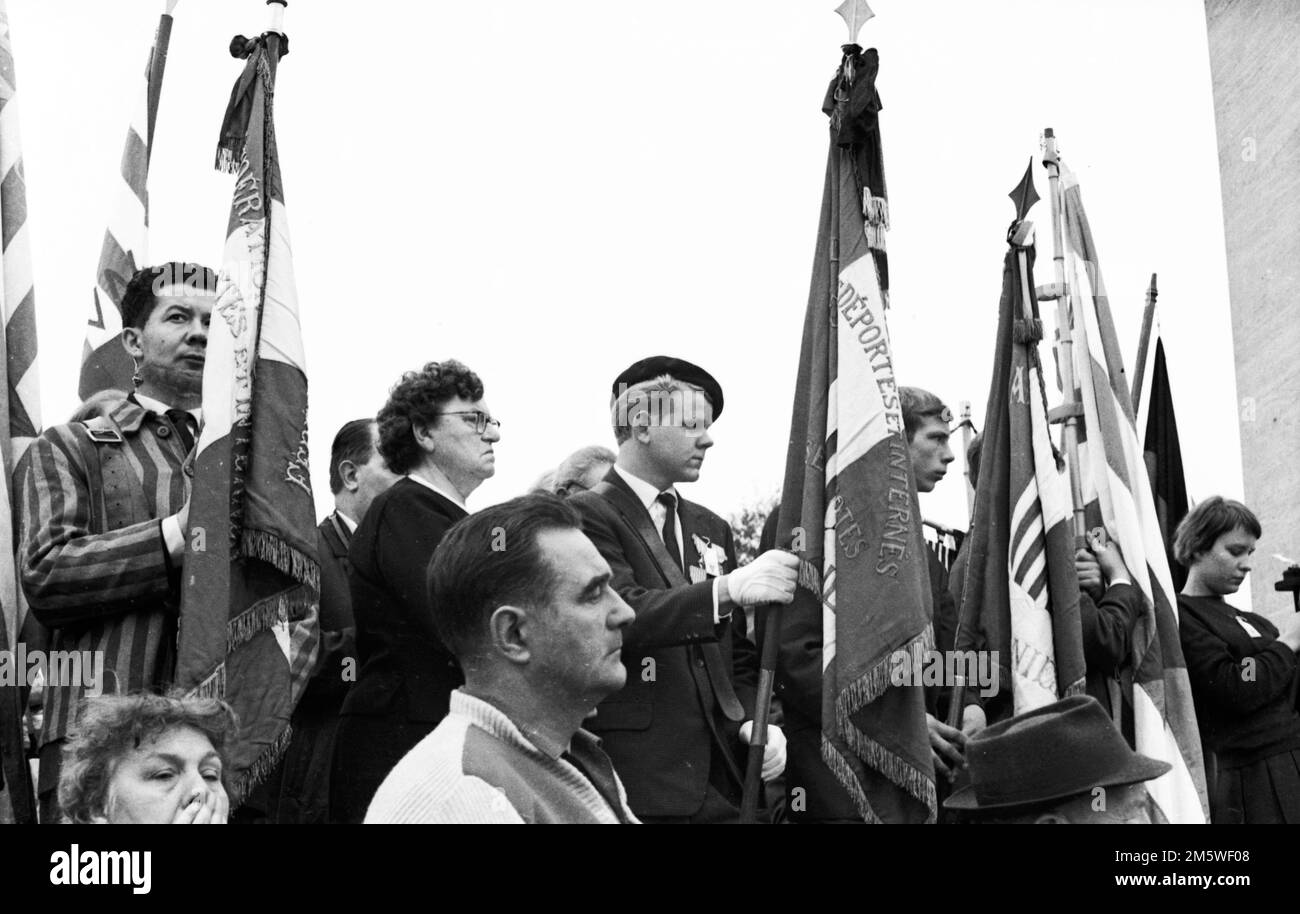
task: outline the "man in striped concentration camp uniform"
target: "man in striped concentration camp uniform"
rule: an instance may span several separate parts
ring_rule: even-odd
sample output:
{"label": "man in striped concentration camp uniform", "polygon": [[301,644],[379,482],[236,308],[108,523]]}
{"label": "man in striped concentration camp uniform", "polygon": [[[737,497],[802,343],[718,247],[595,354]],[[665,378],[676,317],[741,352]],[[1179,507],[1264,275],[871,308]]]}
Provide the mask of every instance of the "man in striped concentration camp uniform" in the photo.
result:
{"label": "man in striped concentration camp uniform", "polygon": [[51,649],[102,652],[104,676],[102,681],[48,683],[38,782],[41,822],[59,820],[56,792],[63,746],[82,695],[166,690],[174,679],[181,572],[187,535],[192,466],[188,463],[198,432],[208,326],[216,291],[216,274],[195,264],[171,263],[142,269],[133,276],[123,295],[121,343],[135,364],[134,391],[101,416],[51,427],[35,440],[18,466],[21,581],[35,619],[52,631]]}

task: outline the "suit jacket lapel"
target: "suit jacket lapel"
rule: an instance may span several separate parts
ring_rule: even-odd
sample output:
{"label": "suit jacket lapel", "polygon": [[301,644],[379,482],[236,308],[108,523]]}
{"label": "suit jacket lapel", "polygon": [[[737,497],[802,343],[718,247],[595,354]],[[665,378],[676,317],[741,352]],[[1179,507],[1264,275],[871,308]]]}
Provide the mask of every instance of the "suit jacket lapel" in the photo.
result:
{"label": "suit jacket lapel", "polygon": [[684,573],[668,552],[660,533],[655,527],[649,513],[631,489],[612,468],[603,481],[592,489],[604,498],[618,511],[637,534],[669,586],[676,587],[689,583]]}
{"label": "suit jacket lapel", "polygon": [[352,535],[346,524],[342,521],[336,512],[332,512],[329,516],[329,530],[333,535],[326,538],[330,541],[331,549],[336,557],[347,556]]}

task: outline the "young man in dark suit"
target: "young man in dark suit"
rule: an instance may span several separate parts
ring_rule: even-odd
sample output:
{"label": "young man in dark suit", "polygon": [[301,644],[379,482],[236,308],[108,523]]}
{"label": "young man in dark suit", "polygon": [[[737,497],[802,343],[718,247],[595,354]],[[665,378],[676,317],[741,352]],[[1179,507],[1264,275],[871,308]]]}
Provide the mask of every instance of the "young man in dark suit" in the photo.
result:
{"label": "young man in dark suit", "polygon": [[[627,789],[630,807],[645,822],[733,822],[738,820],[746,744],[752,724],[758,669],[756,650],[745,636],[743,606],[792,601],[799,563],[793,554],[773,550],[737,570],[731,528],[721,517],[680,497],[674,484],[698,480],[705,453],[713,443],[709,429],[724,407],[721,386],[705,370],[682,360],[660,356],[639,361],[620,374],[613,384],[611,416],[619,451],[616,465],[596,488],[570,497],[584,518],[584,530],[612,569],[614,589],[637,613],[622,646],[628,684],[601,704],[588,727],[599,735]],[[770,727],[762,772],[767,781],[779,776],[785,763],[784,735]]]}

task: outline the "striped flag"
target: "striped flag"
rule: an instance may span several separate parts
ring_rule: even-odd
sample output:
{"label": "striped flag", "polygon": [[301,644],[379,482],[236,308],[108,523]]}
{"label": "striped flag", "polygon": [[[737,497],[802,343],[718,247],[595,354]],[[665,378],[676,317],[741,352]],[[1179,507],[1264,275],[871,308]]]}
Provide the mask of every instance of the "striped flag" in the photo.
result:
{"label": "striped flag", "polygon": [[1091,517],[1101,519],[1113,535],[1146,605],[1133,633],[1133,684],[1131,689],[1136,750],[1143,755],[1171,763],[1172,771],[1146,785],[1168,819],[1176,823],[1200,823],[1209,820],[1202,755],[1191,690],[1179,639],[1172,581],[1134,419],[1131,396],[1093,240],[1075,177],[1063,168],[1061,181],[1068,285],[1071,295],[1075,371],[1082,398],[1086,438],[1079,443],[1085,504]]}
{"label": "striped flag", "polygon": [[231,52],[247,58],[223,124],[217,167],[236,175],[228,236],[208,340],[203,392],[204,425],[198,446],[181,607],[178,684],[199,694],[223,696],[241,717],[240,739],[232,761],[235,784],[232,802],[238,804],[274,768],[289,740],[289,717],[314,663],[319,582],[313,502],[309,483],[306,420],[307,388],[287,221],[272,118],[275,74],[284,38],[270,31],[255,40],[236,39]]}
{"label": "striped flag", "polygon": [[1038,352],[1042,326],[1032,284],[1034,253],[1031,222],[1020,222],[1014,229],[1005,261],[993,377],[988,401],[972,525],[968,538],[957,648],[965,651],[978,644],[996,653],[1001,683],[1010,683],[1014,714],[1018,714],[1084,691],[1085,673],[1068,485],[1050,438],[1042,367]]}
{"label": "striped flag", "polygon": [[[831,147],[794,403],[777,541],[803,558],[795,604],[782,610],[783,628],[821,617],[820,654],[822,677],[822,756],[867,822],[934,822],[938,808],[921,681],[896,684],[892,675],[904,662],[918,669],[922,652],[933,646],[926,546],[901,411],[876,257],[884,251],[870,236],[864,210],[872,209],[858,155],[877,138],[877,51],[848,46],[823,110],[831,115]],[[805,658],[790,659],[782,637],[782,677]]]}
{"label": "striped flag", "polygon": [[132,390],[133,363],[120,342],[122,293],[136,270],[147,263],[149,208],[147,181],[155,125],[173,19],[170,13],[177,0],[169,0],[168,11],[161,16],[145,72],[135,91],[137,105],[129,124],[111,211],[102,246],[86,334],[78,393],[83,400],[104,389]]}
{"label": "striped flag", "polygon": [[[26,187],[19,132],[19,108],[16,97],[15,72],[7,10],[0,0],[0,233],[3,245],[0,261],[6,387],[8,395],[0,403],[0,472],[4,476],[0,481],[0,650],[14,650],[27,609],[15,568],[12,505],[12,478],[15,465],[40,428],[35,307],[26,200]],[[0,752],[7,798],[16,821],[33,821],[29,773],[22,752],[22,697],[17,686],[0,686]]]}

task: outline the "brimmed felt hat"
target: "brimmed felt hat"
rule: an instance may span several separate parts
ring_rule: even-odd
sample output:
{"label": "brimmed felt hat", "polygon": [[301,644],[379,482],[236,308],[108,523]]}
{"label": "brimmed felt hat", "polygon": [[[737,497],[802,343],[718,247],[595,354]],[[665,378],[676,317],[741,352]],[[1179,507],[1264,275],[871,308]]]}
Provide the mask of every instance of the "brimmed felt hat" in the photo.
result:
{"label": "brimmed felt hat", "polygon": [[693,384],[701,388],[710,400],[715,422],[723,411],[723,393],[720,385],[713,376],[702,368],[684,360],[660,355],[639,360],[620,373],[613,383],[611,393],[611,402],[617,399],[623,391],[636,385],[663,375],[669,375],[678,380]]}
{"label": "brimmed felt hat", "polygon": [[952,795],[944,804],[949,809],[968,810],[1001,809],[1056,800],[1091,791],[1095,787],[1115,787],[1143,782],[1166,774],[1172,765],[1134,753],[1100,704],[1090,696],[1083,695],[1067,698],[990,726],[968,741],[966,748],[967,769],[972,783]]}

